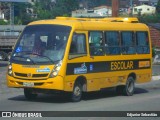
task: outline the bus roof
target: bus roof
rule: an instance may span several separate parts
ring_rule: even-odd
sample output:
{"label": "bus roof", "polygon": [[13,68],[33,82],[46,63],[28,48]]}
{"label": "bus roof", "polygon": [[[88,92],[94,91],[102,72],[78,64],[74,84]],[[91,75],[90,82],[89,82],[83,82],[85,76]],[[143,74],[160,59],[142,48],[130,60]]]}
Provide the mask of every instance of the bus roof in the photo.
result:
{"label": "bus roof", "polygon": [[55,19],[47,20],[43,20],[35,21],[29,24],[30,25],[46,24],[63,25],[74,27],[74,29],[79,30],[144,30],[148,30],[148,29],[147,25],[140,23],[139,22],[137,18],[119,18],[121,17],[115,18],[81,18],[65,17],[58,17]]}

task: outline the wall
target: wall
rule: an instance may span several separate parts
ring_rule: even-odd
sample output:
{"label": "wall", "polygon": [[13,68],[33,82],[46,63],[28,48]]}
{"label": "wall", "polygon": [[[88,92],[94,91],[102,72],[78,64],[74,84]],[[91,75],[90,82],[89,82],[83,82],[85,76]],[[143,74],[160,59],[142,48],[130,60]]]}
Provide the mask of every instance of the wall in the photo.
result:
{"label": "wall", "polygon": [[151,38],[152,42],[152,46],[154,46],[160,48],[160,30],[158,30],[150,26],[149,28],[150,30]]}

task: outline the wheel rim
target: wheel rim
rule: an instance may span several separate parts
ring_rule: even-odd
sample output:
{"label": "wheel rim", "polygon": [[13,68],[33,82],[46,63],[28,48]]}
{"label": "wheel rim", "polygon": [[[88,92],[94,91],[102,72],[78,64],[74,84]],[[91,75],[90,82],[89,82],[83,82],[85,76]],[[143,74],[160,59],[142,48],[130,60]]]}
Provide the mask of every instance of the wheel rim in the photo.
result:
{"label": "wheel rim", "polygon": [[128,90],[131,94],[133,92],[134,88],[134,83],[133,82],[129,82],[128,86]]}
{"label": "wheel rim", "polygon": [[74,95],[76,96],[80,96],[81,92],[81,90],[77,85],[74,90]]}

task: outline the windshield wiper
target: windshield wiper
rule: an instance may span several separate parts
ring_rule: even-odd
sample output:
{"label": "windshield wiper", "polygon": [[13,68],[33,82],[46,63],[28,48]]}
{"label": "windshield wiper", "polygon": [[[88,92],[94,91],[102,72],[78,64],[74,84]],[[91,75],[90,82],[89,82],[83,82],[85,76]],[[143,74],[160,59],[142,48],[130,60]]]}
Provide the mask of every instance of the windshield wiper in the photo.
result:
{"label": "windshield wiper", "polygon": [[[24,58],[25,59],[29,59],[34,65],[35,63],[31,58],[22,56],[23,55],[19,56],[21,55],[17,56],[13,56],[15,57]],[[25,60],[28,62],[30,61]]]}
{"label": "windshield wiper", "polygon": [[36,55],[41,57],[46,58],[53,64],[55,63],[52,59],[47,56],[42,55],[33,53],[28,53],[26,54]]}

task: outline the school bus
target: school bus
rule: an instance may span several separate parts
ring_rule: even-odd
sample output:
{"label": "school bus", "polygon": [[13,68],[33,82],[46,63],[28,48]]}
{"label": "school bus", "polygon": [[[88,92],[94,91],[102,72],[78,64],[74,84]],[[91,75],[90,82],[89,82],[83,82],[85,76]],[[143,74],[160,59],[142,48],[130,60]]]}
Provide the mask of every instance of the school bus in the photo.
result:
{"label": "school bus", "polygon": [[50,20],[42,20],[33,22],[27,25],[23,31],[16,44],[12,53],[8,68],[7,77],[7,81],[8,87],[20,88],[24,88],[24,94],[27,99],[32,99],[36,97],[38,93],[50,93],[59,92],[68,93],[72,101],[76,102],[81,100],[82,94],[83,92],[98,91],[106,88],[115,87],[118,94],[122,94],[128,96],[132,96],[135,89],[135,83],[143,83],[151,81],[151,62],[152,54],[150,34],[148,27],[144,24],[138,22],[138,19],[134,18],[88,18],[57,17],[56,19]]}

